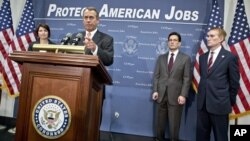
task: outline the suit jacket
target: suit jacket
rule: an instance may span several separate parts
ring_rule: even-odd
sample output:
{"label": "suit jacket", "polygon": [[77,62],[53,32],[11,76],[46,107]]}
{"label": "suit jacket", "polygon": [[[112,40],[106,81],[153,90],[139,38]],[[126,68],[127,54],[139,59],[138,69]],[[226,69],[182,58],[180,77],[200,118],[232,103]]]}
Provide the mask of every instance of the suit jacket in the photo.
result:
{"label": "suit jacket", "polygon": [[[105,66],[108,66],[113,64],[114,51],[113,44],[113,37],[112,37],[109,35],[99,31],[98,29],[97,31],[93,37],[92,39],[96,44],[98,46],[98,50],[97,55],[101,61],[102,61]],[[92,50],[86,49],[84,54],[93,55],[91,51]],[[82,38],[79,42],[78,46],[79,45],[83,45],[84,38]],[[86,32],[84,32],[86,31],[82,32],[82,35],[85,36]]]}
{"label": "suit jacket", "polygon": [[162,100],[165,94],[167,94],[168,98],[169,104],[174,105],[178,105],[178,101],[177,100],[179,95],[186,97],[188,97],[189,90],[191,83],[191,60],[189,56],[179,51],[174,62],[173,66],[171,71],[169,73],[168,66],[168,59],[169,51],[165,54],[159,56],[157,62],[156,67],[154,73],[153,86],[153,90],[154,92],[158,92],[159,96],[157,100],[159,104]]}
{"label": "suit jacket", "polygon": [[207,111],[214,114],[221,115],[230,113],[232,109],[231,105],[235,104],[237,92],[238,92],[239,84],[239,77],[240,79],[237,57],[235,56],[230,52],[226,50],[222,47],[214,63],[211,68],[209,74],[208,71],[208,67],[207,63],[208,57],[209,52],[206,53],[200,56],[199,60],[200,66],[200,73],[201,79],[198,88],[198,96],[197,94],[198,100],[197,98],[198,104],[198,109],[202,109],[203,106],[206,106]]}

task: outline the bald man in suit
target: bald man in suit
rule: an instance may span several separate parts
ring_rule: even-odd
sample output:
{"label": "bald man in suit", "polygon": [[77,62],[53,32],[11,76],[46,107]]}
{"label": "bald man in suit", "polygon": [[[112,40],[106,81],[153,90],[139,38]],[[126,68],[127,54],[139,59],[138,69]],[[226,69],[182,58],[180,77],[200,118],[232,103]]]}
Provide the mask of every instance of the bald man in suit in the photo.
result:
{"label": "bald man in suit", "polygon": [[201,77],[198,88],[197,100],[197,104],[198,109],[197,114],[197,126],[196,141],[210,141],[210,135],[213,128],[215,141],[228,141],[228,134],[229,114],[232,110],[232,106],[236,103],[236,97],[239,87],[239,81],[240,77],[237,57],[230,52],[224,49],[221,44],[225,39],[226,33],[223,29],[219,28],[213,28],[208,31],[207,36],[207,44],[209,51],[199,57],[200,73]]}
{"label": "bald man in suit", "polygon": [[189,90],[191,83],[191,60],[189,56],[181,52],[179,49],[181,45],[181,38],[180,34],[176,32],[171,32],[168,37],[168,43],[169,51],[165,54],[159,56],[157,62],[156,67],[154,72],[153,85],[153,90],[152,99],[157,101],[157,116],[156,139],[157,141],[161,141],[165,140],[165,135],[166,123],[168,122],[169,125],[170,137],[169,137],[171,141],[179,141],[179,132],[183,107],[185,103],[188,96]]}
{"label": "bald man in suit", "polygon": [[[75,42],[79,45],[84,45],[85,47],[85,54],[87,55],[91,55],[98,56],[98,57],[105,66],[109,66],[113,64],[114,60],[114,50],[113,43],[114,45],[113,37],[107,34],[100,31],[99,31],[97,27],[100,21],[99,17],[99,13],[95,7],[86,7],[83,11],[83,23],[85,31],[81,32],[80,31],[80,35],[84,36],[84,38],[81,38],[80,41]],[[100,104],[102,108],[105,97],[105,87],[103,87],[103,91],[102,100]],[[101,125],[102,115],[102,111],[100,114],[100,123]],[[77,35],[76,33],[73,38],[74,40]],[[100,141],[100,132],[98,137]]]}
{"label": "bald man in suit", "polygon": [[[80,33],[80,34],[85,37],[79,40],[81,41],[77,41],[77,44],[80,45],[85,45],[85,54],[90,55],[94,55],[99,57],[99,58],[105,66],[109,66],[113,64],[114,52],[113,41],[113,37],[107,34],[100,31],[99,31],[97,27],[100,21],[99,18],[99,13],[95,7],[86,7],[84,11],[83,12],[83,24],[85,29],[86,30]],[[74,39],[77,34],[75,34],[73,38]]]}

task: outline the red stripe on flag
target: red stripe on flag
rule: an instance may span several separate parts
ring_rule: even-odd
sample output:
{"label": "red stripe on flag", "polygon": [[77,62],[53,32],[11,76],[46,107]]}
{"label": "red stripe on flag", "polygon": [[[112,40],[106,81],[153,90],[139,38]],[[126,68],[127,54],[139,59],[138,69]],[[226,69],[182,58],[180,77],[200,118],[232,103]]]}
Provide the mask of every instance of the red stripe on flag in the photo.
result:
{"label": "red stripe on flag", "polygon": [[200,71],[198,62],[195,62],[194,66],[200,76],[200,72],[199,74]]}
{"label": "red stripe on flag", "polygon": [[[239,42],[239,44],[243,53],[245,60],[249,60],[249,56],[250,56],[248,53],[247,49],[245,45],[244,40],[243,40]],[[248,66],[249,69],[250,67],[250,61],[246,61]],[[249,36],[249,38],[250,38],[250,37]]]}
{"label": "red stripe on flag", "polygon": [[7,58],[7,63],[11,72],[11,74],[18,88],[19,88],[20,84],[20,82],[16,73],[16,68],[14,68],[13,62],[9,59],[11,58]]}
{"label": "red stripe on flag", "polygon": [[250,110],[250,107],[248,102],[245,97],[244,92],[243,94],[241,87],[238,92],[238,95],[245,110],[245,111]]}
{"label": "red stripe on flag", "polygon": [[13,41],[12,40],[8,33],[11,31],[13,35],[13,29],[11,28],[7,28],[9,29],[6,29],[2,31],[1,32],[3,36],[3,39],[0,39],[0,41],[1,51],[4,58],[8,57],[8,54],[6,50],[10,49],[9,48],[9,44]]}
{"label": "red stripe on flag", "polygon": [[[20,37],[17,39],[19,46],[20,50],[18,51],[22,50],[20,51],[25,51],[25,47],[21,38]],[[26,38],[26,35],[25,36]]]}
{"label": "red stripe on flag", "polygon": [[[240,74],[241,74],[241,78],[245,86],[247,91],[248,91],[248,95],[249,95],[250,89],[250,83],[248,79],[244,68],[243,67],[240,59],[238,59]],[[245,111],[250,110],[249,104],[248,103],[246,99],[247,94],[243,93],[242,88],[240,88],[238,92],[238,95],[243,106],[245,110]],[[239,55],[235,48],[235,46],[231,46],[230,48],[231,52],[239,57]],[[235,108],[236,111],[233,111],[237,114],[241,113],[241,111],[239,111]]]}
{"label": "red stripe on flag", "polygon": [[[14,40],[13,39],[10,45],[10,46],[12,50],[13,52],[13,50],[17,50],[16,47]],[[14,38],[15,38],[15,37],[14,36]]]}
{"label": "red stripe on flag", "polygon": [[[199,61],[198,59],[196,59],[195,58],[194,67],[193,76],[192,80],[193,88],[197,94],[198,88],[199,80],[196,80],[200,78],[196,78],[200,76]],[[201,55],[204,54],[204,49],[203,51],[202,47],[200,47],[196,55],[196,58],[197,58]],[[195,70],[197,73],[198,74],[194,74]]]}
{"label": "red stripe on flag", "polygon": [[[33,42],[31,38],[29,37],[32,36],[33,36],[34,33],[28,33],[30,34],[26,34],[25,36],[27,43],[29,43]],[[27,50],[26,47],[25,50]],[[33,35],[31,35],[31,34],[32,34]]]}
{"label": "red stripe on flag", "polygon": [[[242,80],[243,81],[245,85],[247,90],[248,90],[248,94],[250,91],[250,83],[247,77],[247,75],[244,68],[243,67],[242,63],[241,62],[240,58],[238,58],[238,60],[239,68]],[[230,48],[231,52],[239,57],[239,55],[234,46],[231,46]]]}
{"label": "red stripe on flag", "polygon": [[238,105],[236,103],[233,107],[233,112],[234,110],[235,114],[238,114],[242,112],[240,111]]}
{"label": "red stripe on flag", "polygon": [[14,90],[9,80],[9,77],[8,77],[6,72],[4,68],[2,71],[3,71],[2,75],[6,84],[8,89],[10,93],[10,94],[14,94]]}
{"label": "red stripe on flag", "polygon": [[0,42],[0,50],[2,54],[4,60],[7,56],[8,56],[6,50],[4,48],[4,44],[3,46],[2,42]]}
{"label": "red stripe on flag", "polygon": [[[12,37],[11,39],[8,33],[7,29],[3,31],[3,33],[4,37],[8,44],[10,44],[12,40]],[[13,28],[10,28],[12,32],[12,35],[14,33]]]}
{"label": "red stripe on flag", "polygon": [[205,53],[204,52],[201,48],[200,48],[198,52],[199,54],[199,56]]}

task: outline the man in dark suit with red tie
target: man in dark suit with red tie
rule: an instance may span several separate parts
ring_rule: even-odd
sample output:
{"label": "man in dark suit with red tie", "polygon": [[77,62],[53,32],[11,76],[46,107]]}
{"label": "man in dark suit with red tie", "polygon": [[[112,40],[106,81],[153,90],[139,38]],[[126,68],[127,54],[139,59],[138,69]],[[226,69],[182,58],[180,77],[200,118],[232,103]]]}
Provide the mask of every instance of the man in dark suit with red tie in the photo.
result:
{"label": "man in dark suit with red tie", "polygon": [[197,124],[196,141],[210,141],[210,136],[212,130],[213,132],[215,141],[228,141],[228,134],[229,114],[232,110],[232,106],[236,103],[236,96],[238,91],[239,85],[239,81],[240,77],[237,57],[230,52],[226,50],[222,47],[222,43],[225,39],[226,33],[223,29],[219,28],[213,28],[208,31],[207,36],[207,45],[210,50],[206,53],[200,56],[199,60],[200,68],[200,73],[201,79],[198,87],[197,102],[197,109],[198,107],[197,116]]}
{"label": "man in dark suit with red tie", "polygon": [[157,101],[157,114],[156,141],[165,141],[165,134],[166,124],[168,121],[169,129],[169,135],[170,141],[179,141],[179,132],[180,126],[183,107],[186,101],[191,83],[191,60],[189,56],[181,52],[179,49],[181,45],[181,38],[180,34],[176,32],[171,32],[168,37],[168,43],[169,51],[166,53],[159,56],[157,61],[156,66],[154,73],[153,84],[153,90],[152,99]]}

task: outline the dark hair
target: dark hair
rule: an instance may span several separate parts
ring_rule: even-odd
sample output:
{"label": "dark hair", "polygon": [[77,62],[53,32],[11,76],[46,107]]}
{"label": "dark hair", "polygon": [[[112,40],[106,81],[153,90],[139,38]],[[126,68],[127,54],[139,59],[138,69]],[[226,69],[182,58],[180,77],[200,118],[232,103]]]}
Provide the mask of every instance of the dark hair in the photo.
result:
{"label": "dark hair", "polygon": [[181,35],[177,32],[171,32],[168,36],[168,41],[170,37],[170,36],[175,35],[178,37],[179,42],[181,42]]}
{"label": "dark hair", "polygon": [[36,36],[38,37],[38,32],[40,27],[41,27],[45,28],[48,32],[48,37],[50,37],[50,27],[46,24],[41,23],[39,24],[38,25],[35,31]]}
{"label": "dark hair", "polygon": [[95,11],[96,15],[96,18],[99,19],[99,13],[95,7],[85,7],[85,9],[83,11],[83,15],[84,17],[84,13],[86,10],[91,11]]}

